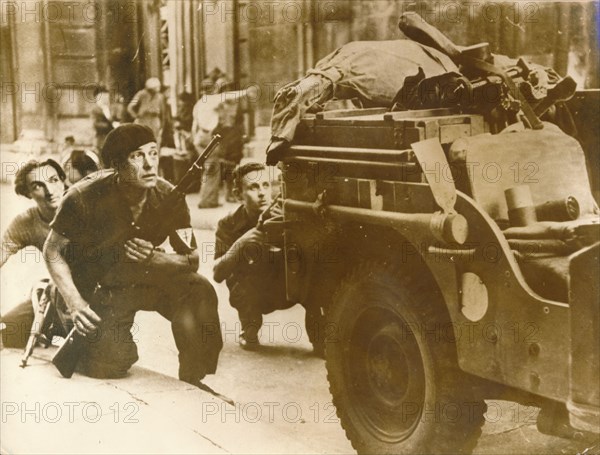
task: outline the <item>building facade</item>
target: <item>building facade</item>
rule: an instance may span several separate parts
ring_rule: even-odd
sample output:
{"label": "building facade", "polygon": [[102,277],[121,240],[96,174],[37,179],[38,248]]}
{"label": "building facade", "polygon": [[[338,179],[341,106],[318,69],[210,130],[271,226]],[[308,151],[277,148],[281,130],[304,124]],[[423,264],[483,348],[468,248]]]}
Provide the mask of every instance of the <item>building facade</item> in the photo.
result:
{"label": "building facade", "polygon": [[66,135],[74,135],[78,143],[91,144],[94,133],[89,115],[95,101],[94,90],[99,84],[108,88],[115,102],[121,98],[127,99],[142,82],[144,73],[152,71],[152,54],[145,51],[153,45],[148,38],[145,10],[154,4],[111,0],[90,2],[38,0],[4,1],[0,3],[0,31],[2,35],[0,46],[1,107],[2,111],[1,142],[13,142],[24,131],[41,131],[50,144],[60,144]]}

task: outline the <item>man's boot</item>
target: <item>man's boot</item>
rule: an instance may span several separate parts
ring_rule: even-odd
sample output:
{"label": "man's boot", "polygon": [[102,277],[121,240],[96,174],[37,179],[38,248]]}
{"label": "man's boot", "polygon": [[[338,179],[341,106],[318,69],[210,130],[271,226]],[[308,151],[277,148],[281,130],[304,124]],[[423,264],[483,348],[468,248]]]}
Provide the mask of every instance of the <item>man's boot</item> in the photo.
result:
{"label": "man's boot", "polygon": [[257,349],[260,345],[258,333],[262,324],[262,315],[259,317],[244,318],[240,317],[242,328],[242,332],[239,338],[239,344],[242,349],[247,350],[253,350]]}

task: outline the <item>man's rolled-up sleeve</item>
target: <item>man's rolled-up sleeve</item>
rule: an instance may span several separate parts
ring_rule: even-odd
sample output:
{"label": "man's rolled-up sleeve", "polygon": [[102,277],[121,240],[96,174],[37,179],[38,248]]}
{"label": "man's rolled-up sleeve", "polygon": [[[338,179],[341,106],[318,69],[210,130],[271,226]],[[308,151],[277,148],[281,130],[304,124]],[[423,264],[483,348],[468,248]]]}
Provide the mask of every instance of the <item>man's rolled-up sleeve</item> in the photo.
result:
{"label": "man's rolled-up sleeve", "polygon": [[3,264],[11,256],[17,253],[20,249],[24,248],[27,244],[23,231],[19,229],[17,220],[13,220],[2,237],[1,242],[1,263]]}

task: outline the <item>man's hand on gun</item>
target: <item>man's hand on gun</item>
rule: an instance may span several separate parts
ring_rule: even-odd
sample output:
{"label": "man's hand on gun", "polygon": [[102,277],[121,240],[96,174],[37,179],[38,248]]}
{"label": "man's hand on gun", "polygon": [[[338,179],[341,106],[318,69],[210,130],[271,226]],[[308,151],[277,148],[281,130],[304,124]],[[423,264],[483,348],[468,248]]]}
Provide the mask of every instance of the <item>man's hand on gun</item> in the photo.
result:
{"label": "man's hand on gun", "polygon": [[268,219],[276,217],[283,215],[283,209],[280,196],[276,196],[278,197],[274,200],[275,204],[271,206],[269,210]]}
{"label": "man's hand on gun", "polygon": [[282,209],[279,196],[277,196],[269,206],[260,215],[256,226],[246,232],[234,243],[233,248],[234,251],[240,250],[244,251],[248,246],[255,245],[259,246],[264,244],[267,240],[267,236],[264,227],[264,223],[270,219],[282,215]]}
{"label": "man's hand on gun", "polygon": [[240,237],[235,243],[235,247],[242,249],[250,245],[256,244],[261,245],[266,240],[266,236],[265,232],[260,230],[260,229],[256,227],[249,230]]}
{"label": "man's hand on gun", "polygon": [[152,258],[154,254],[155,250],[154,245],[149,241],[137,238],[133,238],[125,242],[125,249],[126,257],[130,260],[134,262],[141,263],[149,262]]}
{"label": "man's hand on gun", "polygon": [[71,308],[71,314],[76,331],[83,336],[86,336],[92,334],[96,331],[98,325],[101,321],[100,317],[91,309],[88,303],[83,300]]}
{"label": "man's hand on gun", "polygon": [[267,220],[283,215],[283,210],[281,196],[280,192],[273,200],[269,206],[260,214],[257,224],[256,228],[260,230],[260,231],[264,231],[264,224]]}
{"label": "man's hand on gun", "polygon": [[239,258],[245,261],[249,264],[253,264],[260,258],[263,246],[266,239],[266,233],[257,227],[256,227],[249,230],[240,237],[233,245],[231,251],[235,251]]}

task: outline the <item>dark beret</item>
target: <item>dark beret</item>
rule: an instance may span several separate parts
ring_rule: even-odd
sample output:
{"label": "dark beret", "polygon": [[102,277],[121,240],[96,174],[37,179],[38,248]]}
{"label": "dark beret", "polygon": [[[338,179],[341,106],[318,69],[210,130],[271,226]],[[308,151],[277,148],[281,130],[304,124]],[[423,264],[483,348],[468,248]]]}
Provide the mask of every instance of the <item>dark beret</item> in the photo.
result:
{"label": "dark beret", "polygon": [[157,142],[151,129],[146,126],[132,123],[127,123],[118,127],[110,132],[106,137],[102,150],[102,158],[105,165],[109,166],[114,162],[121,162],[125,160],[129,153],[150,142]]}

